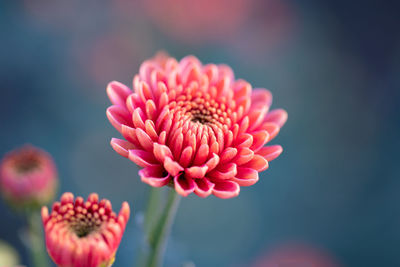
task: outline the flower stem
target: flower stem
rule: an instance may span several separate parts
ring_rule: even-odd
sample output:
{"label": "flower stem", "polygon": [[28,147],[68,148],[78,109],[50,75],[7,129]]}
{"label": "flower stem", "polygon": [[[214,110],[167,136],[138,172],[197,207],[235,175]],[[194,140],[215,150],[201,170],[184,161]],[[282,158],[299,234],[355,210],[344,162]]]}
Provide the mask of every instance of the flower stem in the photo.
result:
{"label": "flower stem", "polygon": [[45,267],[49,266],[48,258],[46,253],[45,248],[43,237],[43,230],[41,226],[41,222],[39,214],[35,212],[27,213],[28,227],[29,234],[28,247],[31,254],[31,259],[33,266],[38,267]]}
{"label": "flower stem", "polygon": [[[157,201],[159,206],[160,204],[159,199],[160,201],[159,189],[154,188],[151,194],[148,209],[145,218],[145,224],[149,223],[146,229],[146,238],[148,242],[149,248],[148,254],[146,258],[144,266],[149,267],[157,267],[161,266],[163,259],[166,247],[167,242],[180,201],[180,196],[172,189],[168,190],[167,194],[168,194],[166,203],[164,208],[156,218],[155,218],[150,215],[157,215]],[[154,190],[158,190],[158,193],[154,192]]]}

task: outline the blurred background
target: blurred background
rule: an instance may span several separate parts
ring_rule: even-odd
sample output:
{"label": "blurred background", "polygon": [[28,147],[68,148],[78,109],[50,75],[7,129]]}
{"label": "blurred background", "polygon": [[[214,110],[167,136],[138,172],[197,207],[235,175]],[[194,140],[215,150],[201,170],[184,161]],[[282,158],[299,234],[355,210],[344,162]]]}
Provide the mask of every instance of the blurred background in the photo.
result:
{"label": "blurred background", "polygon": [[[178,59],[192,53],[205,63],[227,63],[234,69],[236,77],[246,79],[255,87],[269,88],[274,96],[273,108],[282,107],[290,113],[288,122],[274,141],[284,147],[283,155],[271,163],[256,185],[242,189],[239,198],[224,200],[213,197],[201,199],[194,195],[182,200],[166,254],[166,266],[181,266],[182,261],[199,266],[266,266],[284,254],[307,259],[316,266],[400,266],[399,250],[400,236],[400,156],[400,33],[399,4],[375,1],[206,0],[202,1],[176,0],[53,1],[39,0],[14,1],[0,1],[0,88],[0,155],[27,142],[42,147],[54,156],[59,170],[61,183],[59,194],[66,191],[85,196],[94,191],[109,199],[117,210],[125,199],[133,206],[135,218],[130,221],[118,252],[115,266],[130,266],[142,241],[140,218],[145,205],[148,186],[140,182],[136,166],[113,151],[109,144],[110,138],[119,135],[106,118],[105,111],[109,104],[105,91],[108,81],[117,80],[129,85],[141,62],[163,49]],[[16,248],[24,265],[30,265],[28,255],[17,234],[24,221],[0,201],[0,238]]]}

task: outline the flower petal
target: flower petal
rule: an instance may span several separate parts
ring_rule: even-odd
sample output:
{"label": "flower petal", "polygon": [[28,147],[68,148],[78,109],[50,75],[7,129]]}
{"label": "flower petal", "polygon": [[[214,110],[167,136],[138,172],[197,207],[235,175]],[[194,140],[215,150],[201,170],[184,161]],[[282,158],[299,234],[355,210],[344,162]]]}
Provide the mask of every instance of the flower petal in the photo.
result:
{"label": "flower petal", "polygon": [[220,158],[220,162],[223,163],[230,162],[237,154],[238,150],[236,148],[228,147],[221,153]]}
{"label": "flower petal", "polygon": [[266,170],[269,167],[268,162],[264,157],[257,154],[255,154],[253,158],[250,161],[243,165],[240,166],[243,167],[250,168],[254,169],[259,172]]}
{"label": "flower petal", "polygon": [[250,125],[248,130],[251,131],[257,128],[263,121],[268,111],[268,107],[264,106],[258,108],[250,111],[248,117],[249,115],[249,125]]}
{"label": "flower petal", "polygon": [[207,174],[207,177],[211,177],[210,178],[223,180],[232,178],[233,177],[237,174],[237,165],[234,163],[229,163],[227,164],[219,165],[217,168]]}
{"label": "flower petal", "polygon": [[139,171],[139,175],[140,175],[142,181],[152,186],[157,187],[161,187],[166,185],[170,182],[172,178],[170,174],[167,174],[169,173],[163,175],[162,170],[161,168],[153,167],[148,167]]}
{"label": "flower petal", "polygon": [[185,197],[189,195],[190,193],[194,192],[195,188],[195,184],[192,178],[186,177],[182,174],[181,174],[174,177],[174,183],[176,192]]}
{"label": "flower petal", "polygon": [[185,168],[186,167],[190,166],[189,165],[192,160],[193,154],[193,148],[190,146],[188,146],[184,148],[181,154],[179,161],[180,165]]}
{"label": "flower petal", "polygon": [[142,147],[138,139],[136,134],[136,130],[133,128],[126,125],[122,125],[121,128],[121,133],[126,140],[133,144],[138,148],[142,148]]}
{"label": "flower petal", "polygon": [[254,88],[251,95],[252,107],[255,106],[264,106],[269,108],[271,106],[272,102],[272,95],[270,91],[266,89],[260,88]]}
{"label": "flower petal", "polygon": [[256,153],[264,157],[267,161],[271,161],[278,157],[282,152],[283,150],[281,146],[279,145],[274,145],[270,146],[263,147],[259,150]]}
{"label": "flower petal", "polygon": [[248,147],[250,147],[253,143],[253,136],[247,133],[246,133],[239,135],[236,141],[237,145],[237,148]]}
{"label": "flower petal", "polygon": [[285,123],[287,121],[288,115],[286,111],[282,109],[276,109],[271,111],[266,115],[265,120],[265,122],[274,122],[280,127],[282,127]]}
{"label": "flower petal", "polygon": [[162,145],[157,143],[154,143],[153,146],[153,151],[154,155],[158,161],[162,163],[164,162],[166,157],[172,158],[172,153],[170,149],[166,145]]}
{"label": "flower petal", "polygon": [[179,172],[183,171],[184,170],[182,166],[178,163],[177,162],[172,160],[170,157],[166,157],[163,164],[165,169],[166,169],[168,173],[169,173],[173,176],[177,176]]}
{"label": "flower petal", "polygon": [[128,154],[128,158],[132,161],[138,165],[142,167],[154,167],[159,166],[153,155],[153,154],[143,150],[137,149],[131,149]]}
{"label": "flower petal", "polygon": [[153,149],[153,142],[152,140],[147,133],[140,128],[137,128],[136,130],[136,134],[139,142],[144,149],[150,152],[151,151],[152,153]]}
{"label": "flower petal", "polygon": [[233,161],[238,165],[240,165],[244,164],[248,162],[253,158],[254,154],[253,150],[250,149],[246,147],[240,149],[237,155]]}
{"label": "flower petal", "polygon": [[254,169],[248,168],[238,167],[238,171],[237,175],[233,178],[232,177],[232,181],[234,181],[240,185],[241,186],[249,186],[255,184],[259,179],[259,177],[258,172]]}
{"label": "flower petal", "polygon": [[225,199],[235,197],[239,195],[240,189],[239,185],[235,182],[231,181],[223,181],[219,182],[215,182],[215,185],[212,191],[215,196]]}
{"label": "flower petal", "polygon": [[109,98],[110,100],[114,105],[125,106],[127,97],[132,93],[131,89],[119,82],[115,81],[109,83],[106,90]]}
{"label": "flower petal", "polygon": [[194,166],[185,169],[185,175],[191,178],[203,178],[205,175],[208,169],[208,166],[204,165],[205,166]]}
{"label": "flower petal", "polygon": [[205,197],[209,196],[212,192],[215,185],[206,178],[201,178],[203,179],[194,179],[195,184],[195,188],[194,193],[199,196],[204,198]]}
{"label": "flower petal", "polygon": [[220,160],[219,156],[218,155],[214,153],[212,157],[207,161],[205,165],[208,167],[208,172],[212,170],[219,164]]}
{"label": "flower petal", "polygon": [[132,122],[130,118],[131,117],[127,109],[120,106],[118,106],[114,105],[114,106],[109,107],[106,112],[106,114],[111,124],[120,132],[121,132],[121,126],[124,125],[133,126]]}
{"label": "flower petal", "polygon": [[130,149],[134,149],[135,147],[133,144],[127,141],[121,139],[113,138],[112,138],[110,143],[114,150],[119,154],[124,157],[128,158],[129,152]]}
{"label": "flower petal", "polygon": [[267,131],[263,130],[255,132],[252,133],[253,139],[253,143],[250,148],[251,150],[256,151],[264,145],[269,141],[269,135]]}
{"label": "flower petal", "polygon": [[209,148],[208,144],[201,144],[198,150],[197,151],[196,155],[193,161],[193,165],[199,165],[204,164],[209,155]]}
{"label": "flower petal", "polygon": [[266,130],[268,132],[269,136],[268,142],[269,141],[270,141],[276,137],[280,130],[280,129],[279,125],[273,122],[265,122],[257,129],[262,130]]}

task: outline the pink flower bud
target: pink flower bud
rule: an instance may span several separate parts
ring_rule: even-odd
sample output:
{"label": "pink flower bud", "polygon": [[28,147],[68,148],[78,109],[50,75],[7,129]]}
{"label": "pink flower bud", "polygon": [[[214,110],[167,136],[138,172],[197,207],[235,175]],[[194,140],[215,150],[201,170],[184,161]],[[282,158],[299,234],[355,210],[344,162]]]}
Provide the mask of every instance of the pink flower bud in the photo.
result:
{"label": "pink flower bud", "polygon": [[5,155],[0,164],[0,188],[3,195],[9,202],[18,207],[27,206],[32,206],[39,207],[50,202],[53,198],[55,194],[58,181],[56,168],[52,158],[48,153],[31,145],[26,145]]}

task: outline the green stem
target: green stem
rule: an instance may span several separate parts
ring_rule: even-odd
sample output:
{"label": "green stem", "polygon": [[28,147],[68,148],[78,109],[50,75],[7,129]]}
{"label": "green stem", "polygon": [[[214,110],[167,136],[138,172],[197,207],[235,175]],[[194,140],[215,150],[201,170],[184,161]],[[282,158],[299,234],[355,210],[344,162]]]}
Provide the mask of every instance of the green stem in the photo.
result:
{"label": "green stem", "polygon": [[27,213],[27,217],[29,229],[29,244],[28,244],[31,255],[31,259],[33,266],[38,267],[45,267],[49,266],[48,258],[47,253],[45,249],[45,245],[43,235],[43,230],[41,224],[40,215],[35,212]]}
{"label": "green stem", "polygon": [[[150,208],[155,208],[155,200],[152,198],[158,197],[159,201],[159,194],[152,194],[149,201],[149,205],[145,219],[146,219],[145,224],[149,223],[146,233],[146,237],[149,246],[149,250],[145,261],[143,266],[150,267],[159,267],[162,263],[167,242],[180,201],[180,196],[173,189],[169,189],[168,194],[167,201],[164,208],[161,212],[157,219],[150,217],[155,213],[154,209],[150,211]],[[160,202],[158,202],[158,207],[160,206]]]}

